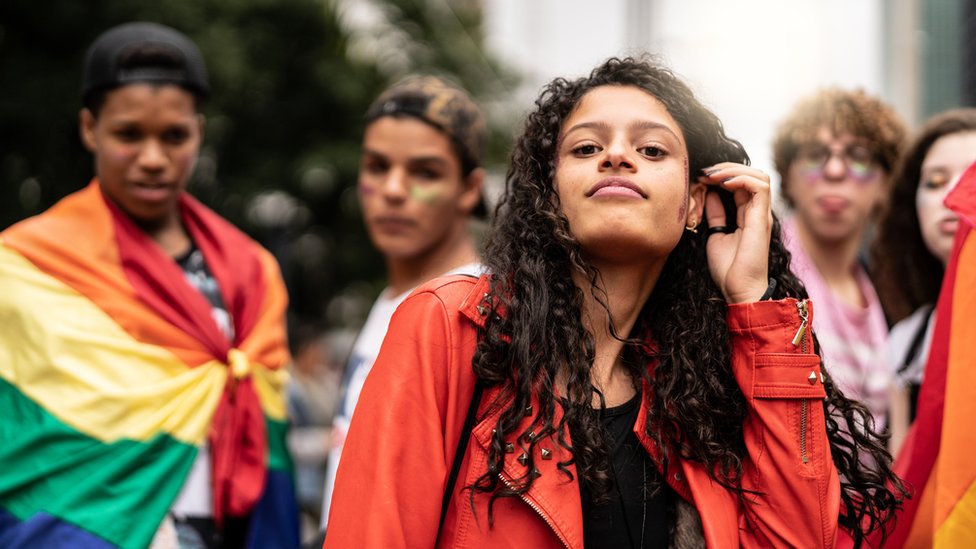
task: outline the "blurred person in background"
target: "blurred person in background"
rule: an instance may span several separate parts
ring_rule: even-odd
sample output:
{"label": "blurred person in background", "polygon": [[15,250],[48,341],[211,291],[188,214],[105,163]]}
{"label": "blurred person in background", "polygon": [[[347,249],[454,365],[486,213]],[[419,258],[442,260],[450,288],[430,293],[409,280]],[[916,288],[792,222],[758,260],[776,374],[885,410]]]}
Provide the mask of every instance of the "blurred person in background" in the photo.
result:
{"label": "blurred person in background", "polygon": [[322,505],[322,490],[331,438],[331,429],[338,402],[342,370],[342,360],[347,354],[339,350],[341,344],[336,336],[318,326],[306,324],[299,324],[290,328],[290,346],[293,357],[287,391],[287,403],[291,427],[288,434],[288,446],[295,463],[295,481],[298,500],[303,519],[303,532],[317,531]]}
{"label": "blurred person in background", "polygon": [[880,435],[854,426],[869,423],[867,411],[840,394],[821,367],[809,322],[816,315],[799,280],[792,274],[771,207],[769,176],[750,166],[741,144],[727,136],[721,123],[671,71],[643,59],[609,59],[584,79],[554,79],[543,91],[514,146],[504,194],[487,237],[483,260],[490,275],[440,277],[420,287],[398,308],[361,397],[339,467],[325,547],[832,547],[841,526],[856,538],[888,521],[899,499],[884,483],[896,485]]}
{"label": "blurred person in background", "polygon": [[880,220],[878,234],[871,250],[878,292],[893,327],[889,335],[886,357],[887,365],[894,374],[890,411],[891,452],[897,452],[915,415],[919,387],[922,381],[934,326],[935,306],[960,219],[944,202],[947,195],[955,186],[963,173],[976,159],[976,109],[966,108],[948,111],[930,118],[908,146],[894,175],[891,196]]}
{"label": "blurred person in background", "polygon": [[845,395],[866,405],[871,411],[877,431],[883,431],[886,420],[890,374],[883,357],[888,328],[882,306],[860,253],[877,212],[886,199],[890,189],[890,177],[905,137],[905,128],[897,113],[889,106],[862,90],[823,89],[798,103],[778,127],[773,146],[774,163],[781,178],[783,196],[793,215],[783,221],[783,241],[792,255],[791,269],[804,283],[817,307],[818,314],[813,322],[823,351],[824,365]]}
{"label": "blurred person in background", "polygon": [[340,463],[345,439],[363,384],[375,361],[393,312],[412,290],[422,282],[446,273],[461,273],[475,276],[481,273],[476,242],[469,225],[472,217],[486,214],[482,191],[485,172],[482,165],[488,134],[485,118],[479,108],[465,91],[437,76],[408,77],[380,94],[366,112],[358,188],[361,210],[371,242],[385,258],[388,284],[376,300],[354,345],[343,375],[339,408],[335,417],[325,487],[322,523],[326,526],[336,470]]}
{"label": "blurred person in background", "polygon": [[198,157],[204,128],[201,104],[210,91],[206,68],[197,46],[177,30],[153,23],[127,23],[104,32],[89,48],[84,65],[80,119],[81,140],[94,157],[95,179],[45,212],[0,232],[0,446],[0,547],[89,548],[286,548],[298,545],[298,524],[290,462],[285,447],[285,387],[289,357],[285,328],[286,291],[272,255],[185,192]]}

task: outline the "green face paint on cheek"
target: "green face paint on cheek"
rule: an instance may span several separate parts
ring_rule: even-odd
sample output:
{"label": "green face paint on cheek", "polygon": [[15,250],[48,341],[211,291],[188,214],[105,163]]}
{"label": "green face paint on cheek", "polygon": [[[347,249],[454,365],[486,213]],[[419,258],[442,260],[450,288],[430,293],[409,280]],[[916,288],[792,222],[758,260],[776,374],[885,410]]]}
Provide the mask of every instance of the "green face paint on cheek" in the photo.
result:
{"label": "green face paint on cheek", "polygon": [[444,193],[443,187],[439,185],[425,186],[416,184],[411,186],[409,192],[411,199],[429,205],[440,202]]}

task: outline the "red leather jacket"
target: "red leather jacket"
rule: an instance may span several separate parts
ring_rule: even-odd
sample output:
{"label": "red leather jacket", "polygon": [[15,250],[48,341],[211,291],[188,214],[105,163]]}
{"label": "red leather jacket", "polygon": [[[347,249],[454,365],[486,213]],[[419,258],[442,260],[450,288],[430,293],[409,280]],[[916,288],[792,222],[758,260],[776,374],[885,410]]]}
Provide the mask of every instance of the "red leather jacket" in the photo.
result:
{"label": "red leather jacket", "polygon": [[[476,381],[471,366],[477,339],[477,326],[482,323],[487,279],[444,277],[421,286],[397,309],[376,363],[364,387],[339,466],[325,548],[398,547],[583,547],[582,516],[578,484],[555,468],[568,454],[555,443],[540,442],[535,448],[552,450],[552,459],[534,458],[540,474],[524,497],[496,499],[491,528],[487,516],[488,494],[475,494],[473,509],[467,487],[487,469],[487,450],[499,410],[474,425],[439,540],[437,536],[442,497]],[[805,351],[813,348],[809,329],[794,346],[793,340],[801,325],[800,308],[809,304],[791,299],[729,306],[728,321],[733,349],[732,369],[750,408],[743,430],[747,449],[742,487],[756,492],[746,503],[711,480],[705,470],[696,463],[674,462],[665,475],[670,487],[698,509],[708,547],[834,547],[841,490],[826,436],[822,401],[825,396],[818,357]],[[658,449],[645,434],[646,400],[633,429],[653,458]],[[525,475],[517,452],[506,455],[502,481]],[[487,410],[498,390],[486,389],[478,417]]]}

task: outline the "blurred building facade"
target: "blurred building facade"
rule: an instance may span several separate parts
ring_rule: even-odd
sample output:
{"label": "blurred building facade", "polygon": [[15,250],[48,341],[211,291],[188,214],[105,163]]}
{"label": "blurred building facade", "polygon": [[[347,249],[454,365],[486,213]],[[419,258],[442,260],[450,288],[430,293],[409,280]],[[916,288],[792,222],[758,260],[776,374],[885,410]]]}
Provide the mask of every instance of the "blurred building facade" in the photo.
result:
{"label": "blurred building facade", "polygon": [[859,87],[892,103],[912,127],[934,112],[976,102],[976,31],[976,0],[736,0],[605,0],[597,4],[581,0],[483,0],[486,46],[522,73],[522,83],[511,95],[510,113],[514,121],[528,110],[542,86],[554,76],[581,76],[609,56],[651,52],[682,76],[725,123],[729,134],[742,141],[756,166],[776,177],[771,158],[771,141],[776,125],[800,98],[824,86]]}

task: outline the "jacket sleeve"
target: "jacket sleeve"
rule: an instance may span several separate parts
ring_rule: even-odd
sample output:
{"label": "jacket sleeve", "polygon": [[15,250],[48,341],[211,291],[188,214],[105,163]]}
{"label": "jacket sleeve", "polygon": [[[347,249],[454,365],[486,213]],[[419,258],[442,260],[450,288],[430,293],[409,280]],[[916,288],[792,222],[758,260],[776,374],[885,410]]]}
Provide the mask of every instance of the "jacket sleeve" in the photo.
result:
{"label": "jacket sleeve", "polygon": [[747,490],[740,514],[740,545],[744,547],[833,547],[836,539],[840,498],[839,478],[831,457],[825,426],[824,405],[825,393],[819,357],[812,352],[812,304],[808,301],[786,300],[730,305],[728,315],[731,339],[733,372],[747,401],[748,413],[744,428],[747,457],[744,463],[743,489]]}
{"label": "jacket sleeve", "polygon": [[471,356],[475,331],[463,325],[456,307],[448,307],[437,293],[422,291],[407,298],[395,312],[377,359],[364,385],[339,464],[324,548],[370,547],[434,547],[442,499],[449,467],[457,444],[455,433],[460,431],[473,388],[473,375],[459,375],[458,368],[471,368]]}

